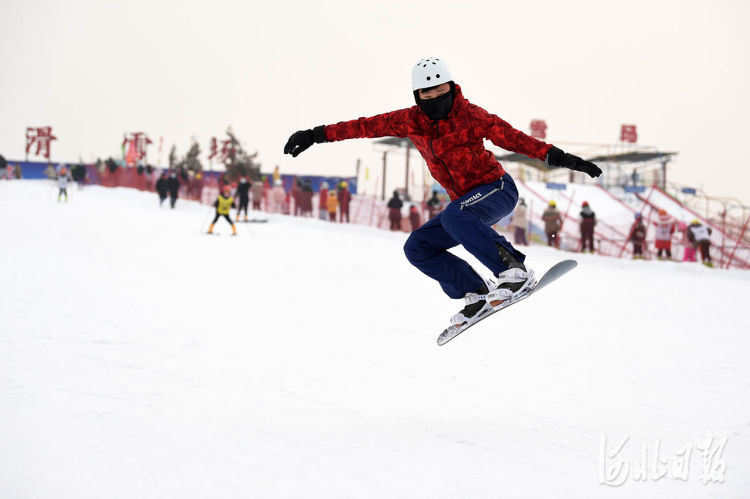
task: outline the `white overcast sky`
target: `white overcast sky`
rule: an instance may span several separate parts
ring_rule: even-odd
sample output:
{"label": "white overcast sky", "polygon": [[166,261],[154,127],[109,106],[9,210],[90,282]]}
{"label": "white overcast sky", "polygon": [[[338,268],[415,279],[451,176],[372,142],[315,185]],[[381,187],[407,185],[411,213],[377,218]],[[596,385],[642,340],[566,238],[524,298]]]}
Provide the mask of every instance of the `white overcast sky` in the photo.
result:
{"label": "white overcast sky", "polygon": [[[296,130],[411,106],[410,69],[420,57],[435,56],[445,59],[468,99],[526,131],[533,117],[548,121],[548,142],[616,143],[621,123],[637,124],[640,144],[680,153],[670,170],[671,180],[706,188],[713,195],[734,196],[750,204],[749,135],[750,89],[750,1],[571,0],[503,1],[242,1],[76,1],[0,0],[0,153],[9,158],[23,158],[25,126],[52,125],[59,140],[53,144],[53,160],[72,161],[118,154],[123,132],[146,131],[154,140],[164,136],[165,152],[173,142],[183,154],[195,136],[205,152],[210,136],[221,136],[229,124],[250,151],[257,150],[266,172],[278,164],[284,172],[304,174],[352,174],[357,156],[373,168],[379,166],[377,149],[368,140],[315,146],[295,159],[281,154],[288,135]],[[157,150],[151,147],[148,158],[156,163]]]}

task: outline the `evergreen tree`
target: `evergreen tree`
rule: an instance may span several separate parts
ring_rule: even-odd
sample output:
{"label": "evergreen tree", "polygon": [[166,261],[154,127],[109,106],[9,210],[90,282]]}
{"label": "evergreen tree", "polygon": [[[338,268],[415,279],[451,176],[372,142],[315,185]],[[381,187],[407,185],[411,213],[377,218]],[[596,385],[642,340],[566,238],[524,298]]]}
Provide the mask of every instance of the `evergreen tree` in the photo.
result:
{"label": "evergreen tree", "polygon": [[230,126],[226,132],[230,142],[230,152],[225,160],[226,176],[230,181],[235,181],[242,176],[247,176],[254,181],[260,180],[261,176],[260,173],[261,164],[255,161],[258,155],[257,151],[251,154],[244,150],[240,142],[236,137]]}
{"label": "evergreen tree", "polygon": [[193,137],[192,144],[181,163],[187,170],[191,170],[194,172],[200,172],[204,169],[199,159],[200,151],[200,147],[197,141]]}
{"label": "evergreen tree", "polygon": [[177,164],[177,159],[176,146],[172,145],[169,155],[168,160],[169,167],[170,169],[174,168]]}

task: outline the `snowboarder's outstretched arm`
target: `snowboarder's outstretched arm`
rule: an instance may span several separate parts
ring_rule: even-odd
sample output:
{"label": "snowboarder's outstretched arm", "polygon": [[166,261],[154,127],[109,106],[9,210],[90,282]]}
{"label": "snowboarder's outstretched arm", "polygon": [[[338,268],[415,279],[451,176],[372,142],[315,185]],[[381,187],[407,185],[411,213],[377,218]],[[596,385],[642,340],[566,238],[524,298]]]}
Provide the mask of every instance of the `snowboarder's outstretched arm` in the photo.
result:
{"label": "snowboarder's outstretched arm", "polygon": [[487,139],[497,146],[509,151],[515,152],[521,154],[544,161],[548,152],[552,146],[526,134],[517,129],[496,115],[492,114],[480,107],[472,104],[470,107],[470,113],[473,127],[479,131]]}
{"label": "snowboarder's outstretched arm", "polygon": [[552,146],[548,152],[545,162],[546,162],[548,166],[567,168],[576,171],[584,172],[593,178],[601,175],[602,171],[597,165],[589,161],[584,160],[577,156],[563,151],[555,146]]}
{"label": "snowboarder's outstretched arm", "polygon": [[373,138],[389,136],[406,137],[407,133],[407,122],[409,109],[403,109],[366,118],[362,118],[326,126],[322,125],[311,129],[298,131],[291,135],[284,149],[284,153],[295,157],[315,143],[331,142],[355,138]]}
{"label": "snowboarder's outstretched arm", "polygon": [[565,152],[555,146],[551,146],[516,129],[496,115],[492,114],[478,106],[472,105],[471,112],[473,121],[479,124],[485,137],[498,146],[504,149],[529,156],[544,161],[548,166],[563,167],[587,173],[590,177],[597,177],[603,172],[598,166],[577,156]]}

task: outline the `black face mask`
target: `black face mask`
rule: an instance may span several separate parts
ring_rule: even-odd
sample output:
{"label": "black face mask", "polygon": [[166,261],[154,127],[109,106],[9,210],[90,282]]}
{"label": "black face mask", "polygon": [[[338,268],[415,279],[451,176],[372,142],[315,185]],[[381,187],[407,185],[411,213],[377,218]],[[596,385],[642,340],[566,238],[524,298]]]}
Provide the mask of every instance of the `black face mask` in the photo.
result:
{"label": "black face mask", "polygon": [[454,98],[452,90],[436,98],[426,100],[420,99],[418,100],[418,104],[421,110],[432,120],[441,120],[446,118],[452,108]]}

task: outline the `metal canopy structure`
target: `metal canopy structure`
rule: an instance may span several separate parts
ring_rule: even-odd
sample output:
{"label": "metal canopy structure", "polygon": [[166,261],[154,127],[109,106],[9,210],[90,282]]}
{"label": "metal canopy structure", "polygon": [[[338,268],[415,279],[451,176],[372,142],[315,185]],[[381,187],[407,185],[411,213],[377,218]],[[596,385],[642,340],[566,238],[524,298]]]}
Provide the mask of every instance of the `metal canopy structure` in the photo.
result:
{"label": "metal canopy structure", "polygon": [[[595,163],[599,162],[608,163],[624,164],[629,163],[644,163],[653,161],[657,161],[661,163],[670,161],[679,153],[675,152],[665,152],[654,150],[633,150],[629,151],[600,154],[591,157],[583,158]],[[501,162],[509,162],[522,163],[528,166],[543,170],[548,169],[545,162],[517,153],[495,154],[495,157]],[[395,147],[414,147],[409,138],[388,137],[375,141],[378,144]]]}
{"label": "metal canopy structure", "polygon": [[[624,184],[631,180],[623,181],[624,178],[636,178],[636,170],[650,169],[655,162],[658,166],[656,183],[662,188],[666,188],[667,164],[679,153],[660,151],[653,147],[632,146],[624,149],[622,144],[614,145],[601,145],[593,147],[600,152],[586,154],[576,153],[585,159],[601,166],[606,171],[610,171],[606,181],[609,185]],[[524,155],[515,153],[509,153],[495,156],[501,162],[511,162],[523,164],[542,172],[546,172],[554,169],[549,167],[542,161],[530,158]],[[632,169],[633,173],[629,176],[622,173],[625,168]],[[570,182],[574,179],[571,173]]]}
{"label": "metal canopy structure", "polygon": [[[636,163],[644,163],[654,161],[658,161],[662,163],[670,161],[672,157],[678,154],[677,152],[643,151],[630,151],[618,153],[596,155],[592,157],[583,158],[595,163],[613,163],[617,164]],[[548,168],[544,162],[518,153],[510,153],[502,155],[495,155],[499,162],[512,162],[521,163],[542,170],[547,170]]]}
{"label": "metal canopy structure", "polygon": [[[620,176],[623,168],[643,169],[648,168],[650,163],[658,163],[659,168],[658,183],[663,189],[666,184],[666,165],[679,153],[660,151],[653,147],[618,144],[611,145],[599,144],[585,144],[589,147],[589,154],[576,153],[590,161],[602,165],[607,165]],[[542,161],[517,153],[505,153],[503,154],[495,154],[496,159],[502,163],[519,163],[542,172],[553,170],[556,168],[550,168]],[[408,180],[409,160],[409,152],[414,146],[409,138],[387,137],[375,141],[376,144],[399,149],[403,148],[406,152],[406,167]],[[385,172],[386,153],[383,154],[383,176]]]}
{"label": "metal canopy structure", "polygon": [[632,151],[620,153],[599,155],[587,159],[592,162],[629,163],[640,163],[644,162],[657,161],[661,162],[670,161],[672,157],[678,154],[677,152],[643,151]]}

